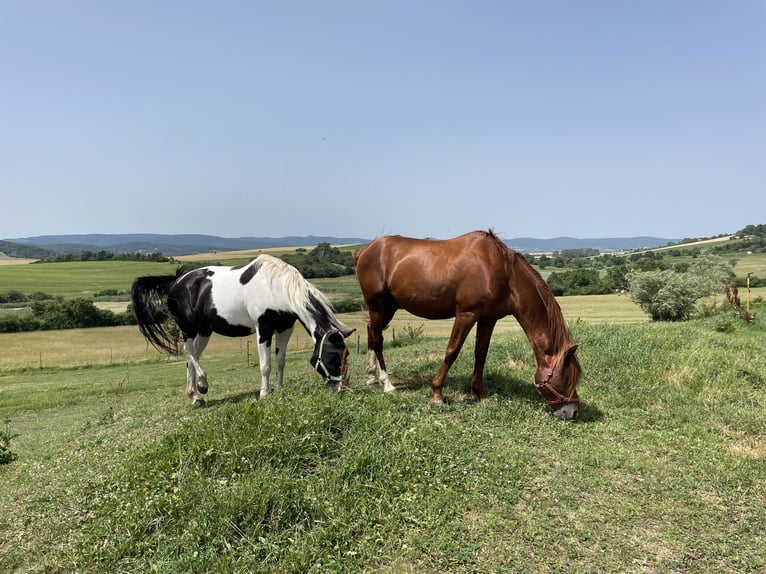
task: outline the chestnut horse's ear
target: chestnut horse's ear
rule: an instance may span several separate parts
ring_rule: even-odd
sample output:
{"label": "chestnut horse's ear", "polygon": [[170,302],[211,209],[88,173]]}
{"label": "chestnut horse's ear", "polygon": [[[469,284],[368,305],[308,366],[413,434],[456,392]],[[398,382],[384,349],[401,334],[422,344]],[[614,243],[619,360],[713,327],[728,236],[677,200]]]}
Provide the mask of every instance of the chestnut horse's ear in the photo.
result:
{"label": "chestnut horse's ear", "polygon": [[565,355],[565,359],[569,356],[574,354],[577,350],[578,348],[578,344],[577,346],[576,344],[571,346],[566,350]]}

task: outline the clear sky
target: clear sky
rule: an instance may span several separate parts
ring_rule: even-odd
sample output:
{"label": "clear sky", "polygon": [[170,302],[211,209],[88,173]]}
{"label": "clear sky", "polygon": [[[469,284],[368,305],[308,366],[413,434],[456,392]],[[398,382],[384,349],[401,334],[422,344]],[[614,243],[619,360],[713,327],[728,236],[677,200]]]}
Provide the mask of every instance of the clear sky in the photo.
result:
{"label": "clear sky", "polygon": [[672,238],[706,237],[766,222],[766,0],[440,0],[204,1],[0,0],[0,239],[75,233],[202,233],[228,237],[306,235],[372,237],[389,234],[444,238],[490,226],[503,237],[599,237],[649,235]]}

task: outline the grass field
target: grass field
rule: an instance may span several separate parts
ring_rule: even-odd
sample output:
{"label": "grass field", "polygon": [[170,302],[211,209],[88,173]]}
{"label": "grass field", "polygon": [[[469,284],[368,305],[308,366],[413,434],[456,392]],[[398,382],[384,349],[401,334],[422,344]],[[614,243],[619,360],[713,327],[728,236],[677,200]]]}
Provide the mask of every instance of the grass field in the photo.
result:
{"label": "grass field", "polygon": [[90,261],[80,262],[45,263],[24,265],[10,265],[0,266],[0,294],[13,290],[28,294],[39,292],[67,297],[88,297],[99,291],[113,289],[128,293],[132,282],[137,276],[153,274],[174,274],[178,264],[122,261]]}
{"label": "grass field", "polygon": [[[429,382],[443,356],[445,324],[427,321],[424,337],[387,347],[387,359],[400,392],[392,397],[364,388],[363,355],[351,355],[352,390],[342,398],[329,393],[307,364],[310,349],[297,340],[289,355],[285,390],[256,402],[257,368],[237,339],[214,338],[203,358],[210,375],[209,409],[192,409],[184,393],[184,362],[149,350],[133,328],[116,328],[0,337],[3,359],[37,343],[50,349],[41,367],[0,366],[0,421],[8,421],[16,460],[0,469],[0,572],[381,572],[394,573],[587,572],[761,572],[766,566],[766,405],[766,341],[762,323],[749,327],[727,315],[687,323],[607,322],[598,304],[561,300],[581,351],[583,419],[571,425],[556,420],[531,387],[534,360],[525,336],[512,325],[498,330],[490,349],[485,379],[491,397],[478,405],[467,394],[473,353],[466,347],[446,380],[446,408],[428,406]],[[347,323],[363,325],[362,316],[346,315]],[[604,303],[623,305],[626,298],[615,296]],[[401,332],[415,318],[402,317]]]}
{"label": "grass field", "polygon": [[[766,571],[766,331],[763,322],[765,288],[752,290],[752,304],[759,321],[749,327],[728,313],[680,324],[652,324],[629,297],[616,295],[558,298],[576,340],[583,368],[581,421],[570,425],[556,420],[531,386],[534,361],[528,342],[513,318],[498,323],[484,375],[490,398],[480,403],[471,401],[472,335],[447,379],[443,409],[428,405],[430,380],[441,362],[451,321],[425,321],[400,311],[386,334],[386,356],[399,393],[391,397],[364,387],[364,314],[341,315],[357,332],[350,339],[351,390],[343,397],[330,394],[308,364],[311,344],[299,327],[289,347],[285,390],[258,401],[257,353],[248,339],[213,338],[202,359],[210,374],[209,409],[193,409],[185,395],[185,364],[181,358],[163,356],[147,345],[135,327],[0,334],[0,428],[17,460],[0,466],[0,572],[92,573],[261,572],[489,573],[506,572],[754,573]],[[175,264],[109,262],[0,267],[0,293],[12,289],[79,297],[106,289],[127,290],[134,276],[175,272]],[[314,282],[335,301],[359,296],[353,277]],[[755,258],[747,262],[762,277],[763,269]]]}

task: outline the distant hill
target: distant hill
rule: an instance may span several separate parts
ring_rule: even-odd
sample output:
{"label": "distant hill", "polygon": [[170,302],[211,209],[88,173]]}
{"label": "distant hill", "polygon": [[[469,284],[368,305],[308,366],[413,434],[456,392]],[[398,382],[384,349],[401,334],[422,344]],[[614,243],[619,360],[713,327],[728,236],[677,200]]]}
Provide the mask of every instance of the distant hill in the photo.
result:
{"label": "distant hill", "polygon": [[[80,235],[49,235],[4,240],[0,250],[9,256],[47,259],[46,254],[71,253],[107,251],[114,253],[147,253],[158,252],[168,256],[188,255],[197,253],[287,247],[313,246],[324,242],[332,245],[351,244],[363,244],[369,242],[369,238],[317,236],[253,237],[224,238],[216,236],[196,234],[84,234]],[[680,241],[675,239],[642,236],[623,238],[585,238],[559,237],[548,239],[540,239],[525,237],[504,240],[510,247],[520,252],[546,252],[572,249],[591,248],[603,251],[618,251],[665,246]]]}
{"label": "distant hill", "polygon": [[7,241],[0,241],[0,253],[7,257],[23,259],[37,259],[44,260],[55,258],[55,253],[50,250],[38,247],[28,244],[15,243]]}
{"label": "distant hill", "polygon": [[228,251],[271,248],[276,247],[289,247],[312,246],[325,242],[334,245],[345,244],[366,243],[370,240],[362,238],[310,236],[290,236],[275,238],[255,237],[224,238],[216,236],[193,234],[84,234],[82,235],[50,235],[6,240],[16,244],[41,248],[56,253],[78,253],[84,251],[97,252],[103,250],[115,253],[159,252],[169,256],[186,255],[205,252]]}
{"label": "distant hill", "polygon": [[681,240],[644,236],[637,237],[617,238],[586,238],[582,239],[569,237],[559,237],[548,239],[539,239],[526,237],[504,240],[508,246],[520,252],[546,252],[589,248],[601,251],[619,251],[660,247],[679,242]]}

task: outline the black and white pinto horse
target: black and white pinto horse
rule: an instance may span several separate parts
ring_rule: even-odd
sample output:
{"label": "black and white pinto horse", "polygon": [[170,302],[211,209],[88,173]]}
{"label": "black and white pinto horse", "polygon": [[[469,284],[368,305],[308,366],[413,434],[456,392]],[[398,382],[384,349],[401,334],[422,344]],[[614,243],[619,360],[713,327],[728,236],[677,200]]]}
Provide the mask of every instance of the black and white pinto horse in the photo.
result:
{"label": "black and white pinto horse", "polygon": [[199,359],[213,332],[230,337],[247,336],[255,332],[257,336],[261,377],[260,398],[267,396],[271,371],[271,339],[276,338],[276,388],[282,388],[287,346],[297,319],[315,342],[310,363],[332,389],[341,392],[347,387],[346,373],[348,350],[344,339],[354,332],[339,321],[329,300],[292,266],[277,258],[267,255],[260,255],[245,266],[209,266],[174,275],[138,277],[134,282],[131,291],[132,306],[140,331],[156,349],[172,354],[178,354],[178,340],[168,329],[168,313],[182,333],[184,353],[187,359],[187,394],[198,407],[205,404],[202,395],[208,391],[207,372],[200,366]]}

